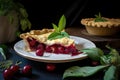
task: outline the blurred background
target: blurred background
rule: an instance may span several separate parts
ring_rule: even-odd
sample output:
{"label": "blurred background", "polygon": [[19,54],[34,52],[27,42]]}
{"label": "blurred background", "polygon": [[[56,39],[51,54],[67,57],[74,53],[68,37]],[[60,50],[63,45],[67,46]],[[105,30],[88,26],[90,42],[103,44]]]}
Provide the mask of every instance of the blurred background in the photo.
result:
{"label": "blurred background", "polygon": [[119,10],[120,6],[118,0],[21,0],[19,1],[23,4],[27,11],[29,15],[29,18],[32,24],[32,28],[36,29],[47,28],[52,28],[51,22],[52,23],[53,23],[57,24],[59,19],[63,14],[65,15],[67,19],[67,23],[66,27],[83,26],[80,23],[80,21],[82,18],[95,17],[95,14],[98,14],[100,12],[103,17],[116,18],[120,18],[120,12]]}

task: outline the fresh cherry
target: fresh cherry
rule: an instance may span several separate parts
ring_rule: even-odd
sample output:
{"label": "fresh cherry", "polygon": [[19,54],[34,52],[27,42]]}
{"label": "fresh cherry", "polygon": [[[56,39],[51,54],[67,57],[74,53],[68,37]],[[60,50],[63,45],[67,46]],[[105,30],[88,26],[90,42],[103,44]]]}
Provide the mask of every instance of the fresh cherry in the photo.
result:
{"label": "fresh cherry", "polygon": [[56,67],[55,64],[50,64],[50,63],[46,65],[46,69],[49,71],[54,71]]}
{"label": "fresh cherry", "polygon": [[28,76],[32,74],[32,69],[31,65],[25,65],[22,70],[22,74],[24,75],[28,75]]}
{"label": "fresh cherry", "polygon": [[41,49],[36,50],[36,55],[39,56],[43,56],[44,52],[44,49],[41,48]]}
{"label": "fresh cherry", "polygon": [[10,70],[14,73],[20,72],[19,71],[20,67],[17,65],[12,65],[10,68]]}
{"label": "fresh cherry", "polygon": [[10,69],[6,69],[5,71],[4,69],[3,75],[4,79],[7,80],[11,80],[13,77],[13,73]]}

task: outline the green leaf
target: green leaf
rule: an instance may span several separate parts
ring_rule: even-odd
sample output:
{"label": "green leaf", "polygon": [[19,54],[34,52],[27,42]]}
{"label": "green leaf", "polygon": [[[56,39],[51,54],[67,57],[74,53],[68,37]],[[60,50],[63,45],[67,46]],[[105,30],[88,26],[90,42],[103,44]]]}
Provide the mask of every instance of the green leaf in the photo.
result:
{"label": "green leaf", "polygon": [[95,15],[95,17],[96,17],[94,21],[97,22],[103,22],[108,21],[106,19],[102,17],[100,11],[98,15]]}
{"label": "green leaf", "polygon": [[105,65],[106,64],[111,64],[111,55],[103,55],[105,56],[101,56],[100,59],[101,64]]}
{"label": "green leaf", "polygon": [[66,23],[66,19],[64,15],[63,14],[59,21],[58,26],[53,23],[52,24],[53,27],[55,31],[48,36],[48,40],[58,39],[61,38],[65,37],[69,37],[68,33],[67,33],[64,31],[63,31],[65,27]]}
{"label": "green leaf", "polygon": [[55,37],[61,34],[60,33],[55,32],[51,33],[48,37],[48,40],[52,40],[57,38]]}
{"label": "green leaf", "polygon": [[0,71],[2,71],[9,68],[13,63],[13,61],[11,60],[7,60],[3,61],[0,61]]}
{"label": "green leaf", "polygon": [[116,70],[116,66],[113,65],[109,67],[107,71],[106,71],[104,76],[104,80],[117,80],[115,77]]}
{"label": "green leaf", "polygon": [[104,54],[104,52],[99,48],[84,48],[86,49],[82,49],[81,51],[86,53],[87,55],[88,53],[88,57],[92,59],[92,60],[99,61],[101,56],[105,55]]}
{"label": "green leaf", "polygon": [[7,46],[2,44],[0,46],[0,52],[4,59],[5,61],[6,59],[6,55],[5,54],[7,51]]}
{"label": "green leaf", "polygon": [[1,48],[0,47],[0,52],[4,59],[5,61],[6,59],[6,57],[3,49]]}
{"label": "green leaf", "polygon": [[59,31],[61,31],[65,28],[66,24],[66,19],[64,15],[63,14],[59,21],[58,25]]}
{"label": "green leaf", "polygon": [[61,32],[61,35],[65,36],[63,37],[68,37],[69,39],[69,34],[65,32]]}
{"label": "green leaf", "polygon": [[20,8],[19,10],[22,16],[26,18],[28,17],[28,15],[25,9],[24,8]]}
{"label": "green leaf", "polygon": [[54,28],[55,32],[59,32],[59,30],[57,26],[57,24],[56,26],[53,22],[52,24],[53,28]]}
{"label": "green leaf", "polygon": [[111,47],[107,45],[106,47],[109,49],[110,49],[110,53],[109,53],[111,56],[111,63],[116,64],[120,64],[120,60],[119,62],[120,58],[120,56],[118,51],[116,49],[112,48]]}
{"label": "green leaf", "polygon": [[87,66],[83,67],[75,66],[71,67],[66,70],[65,71],[63,75],[63,79],[70,77],[87,77],[92,75],[105,68],[109,66],[106,65],[102,65],[93,67]]}

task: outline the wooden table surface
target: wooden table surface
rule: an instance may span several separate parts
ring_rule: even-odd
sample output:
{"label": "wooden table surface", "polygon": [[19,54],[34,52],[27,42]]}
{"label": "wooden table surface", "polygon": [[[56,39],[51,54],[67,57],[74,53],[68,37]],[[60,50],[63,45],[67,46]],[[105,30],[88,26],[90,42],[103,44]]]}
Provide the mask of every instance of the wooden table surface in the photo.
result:
{"label": "wooden table surface", "polygon": [[95,43],[96,45],[97,46],[103,48],[105,47],[105,45],[109,44],[110,46],[116,48],[120,48],[119,41],[120,43],[120,35],[118,34],[111,36],[104,37],[89,35],[91,34],[87,33],[86,29],[83,27],[67,27],[66,29],[66,33],[67,31],[70,35],[77,36],[88,39]]}

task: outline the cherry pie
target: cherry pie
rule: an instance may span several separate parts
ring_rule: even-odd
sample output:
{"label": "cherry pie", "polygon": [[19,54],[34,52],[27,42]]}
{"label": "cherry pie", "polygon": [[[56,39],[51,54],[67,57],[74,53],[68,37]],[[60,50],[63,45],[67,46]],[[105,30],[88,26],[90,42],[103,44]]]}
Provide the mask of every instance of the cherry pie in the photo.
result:
{"label": "cherry pie", "polygon": [[22,38],[25,42],[25,50],[30,51],[36,51],[36,55],[41,56],[43,56],[44,52],[46,52],[58,54],[67,54],[76,55],[82,53],[78,51],[75,45],[75,44],[74,40],[67,37],[65,37],[57,39],[52,40],[48,40],[48,36],[53,32],[54,32],[54,29],[43,29],[41,30],[32,30],[29,32],[20,34],[20,38]]}

